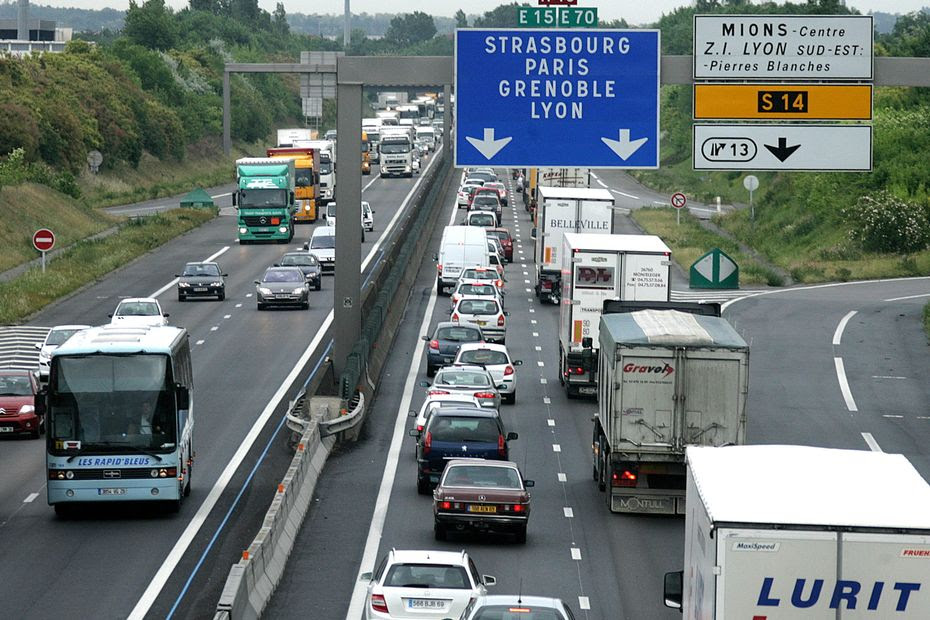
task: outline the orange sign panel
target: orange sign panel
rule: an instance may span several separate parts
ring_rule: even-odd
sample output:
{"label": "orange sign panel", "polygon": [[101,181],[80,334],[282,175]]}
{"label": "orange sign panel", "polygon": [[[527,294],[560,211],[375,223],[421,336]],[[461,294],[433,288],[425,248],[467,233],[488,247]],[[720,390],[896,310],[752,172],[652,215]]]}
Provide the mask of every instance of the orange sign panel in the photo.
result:
{"label": "orange sign panel", "polygon": [[872,85],[772,84],[694,84],[694,120],[722,119],[815,120],[870,120],[872,116]]}

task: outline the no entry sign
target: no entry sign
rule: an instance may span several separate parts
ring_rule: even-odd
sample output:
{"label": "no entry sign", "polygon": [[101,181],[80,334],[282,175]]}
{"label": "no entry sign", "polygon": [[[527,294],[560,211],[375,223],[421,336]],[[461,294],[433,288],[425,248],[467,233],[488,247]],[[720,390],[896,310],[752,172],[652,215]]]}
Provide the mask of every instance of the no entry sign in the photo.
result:
{"label": "no entry sign", "polygon": [[674,208],[679,209],[683,208],[686,204],[686,197],[683,193],[677,192],[671,196],[671,203]]}
{"label": "no entry sign", "polygon": [[36,231],[31,239],[36,250],[44,252],[51,250],[55,244],[55,235],[51,230],[43,228]]}

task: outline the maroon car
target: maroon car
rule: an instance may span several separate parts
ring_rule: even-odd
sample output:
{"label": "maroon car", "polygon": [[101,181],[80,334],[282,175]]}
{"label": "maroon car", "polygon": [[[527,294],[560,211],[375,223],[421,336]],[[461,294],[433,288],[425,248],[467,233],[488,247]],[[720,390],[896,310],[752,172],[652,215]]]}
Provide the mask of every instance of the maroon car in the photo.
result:
{"label": "maroon car", "polygon": [[513,241],[509,229],[505,228],[491,228],[486,229],[487,235],[495,237],[499,240],[504,251],[504,256],[508,263],[513,262]]}
{"label": "maroon car", "polygon": [[437,540],[445,540],[449,530],[462,531],[468,529],[486,532],[498,532],[513,533],[519,543],[525,543],[530,507],[530,495],[526,489],[535,485],[532,480],[524,480],[516,464],[510,461],[471,459],[452,459],[447,462],[441,478],[434,492],[433,508],[434,512],[434,533]]}
{"label": "maroon car", "polygon": [[5,370],[0,372],[0,435],[20,433],[27,433],[33,438],[38,438],[41,432],[45,430],[44,418],[36,408],[36,395],[39,391],[37,381],[33,373],[28,371]]}

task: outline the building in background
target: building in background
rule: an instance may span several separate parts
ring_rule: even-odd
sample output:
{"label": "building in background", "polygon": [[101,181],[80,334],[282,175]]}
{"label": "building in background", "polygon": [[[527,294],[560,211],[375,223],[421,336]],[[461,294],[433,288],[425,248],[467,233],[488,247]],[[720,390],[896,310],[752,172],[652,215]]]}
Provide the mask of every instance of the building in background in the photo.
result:
{"label": "building in background", "polygon": [[58,28],[56,22],[51,20],[29,19],[29,0],[18,0],[18,6],[17,19],[0,19],[0,52],[6,52],[18,56],[40,51],[51,52],[62,52],[72,37],[72,28]]}

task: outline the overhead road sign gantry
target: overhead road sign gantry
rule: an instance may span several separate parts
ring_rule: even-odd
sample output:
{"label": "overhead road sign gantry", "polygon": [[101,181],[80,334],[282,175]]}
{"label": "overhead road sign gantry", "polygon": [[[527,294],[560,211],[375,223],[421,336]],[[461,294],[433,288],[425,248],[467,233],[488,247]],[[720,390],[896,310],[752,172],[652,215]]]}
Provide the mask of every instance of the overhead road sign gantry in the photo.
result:
{"label": "overhead road sign gantry", "polygon": [[457,29],[456,34],[455,65],[456,99],[455,166],[634,168],[657,168],[659,164],[659,124],[660,34],[658,30],[542,29]]}
{"label": "overhead road sign gantry", "polygon": [[872,125],[804,125],[782,124],[693,124],[693,167],[697,170],[795,170],[870,171],[872,167]]}
{"label": "overhead road sign gantry", "polygon": [[872,116],[872,86],[868,84],[715,84],[694,84],[694,120],[734,119],[767,120],[870,120]]}
{"label": "overhead road sign gantry", "polygon": [[748,80],[856,80],[871,81],[873,77],[873,21],[871,16],[851,15],[797,15],[695,15],[693,25],[694,45],[693,76],[696,81],[733,79]]}

